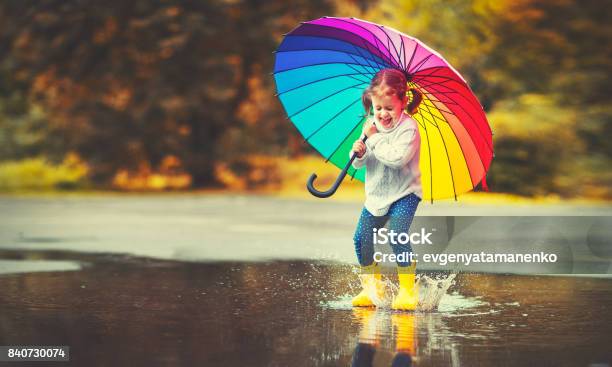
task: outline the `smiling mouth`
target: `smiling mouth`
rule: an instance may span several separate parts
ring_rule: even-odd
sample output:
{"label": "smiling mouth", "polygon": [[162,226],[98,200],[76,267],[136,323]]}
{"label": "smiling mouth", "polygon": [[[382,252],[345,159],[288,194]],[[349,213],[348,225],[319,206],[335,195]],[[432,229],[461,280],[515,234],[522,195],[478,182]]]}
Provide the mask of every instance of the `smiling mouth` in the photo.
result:
{"label": "smiling mouth", "polygon": [[382,124],[387,125],[391,124],[391,118],[386,118],[388,119],[382,119],[381,122]]}

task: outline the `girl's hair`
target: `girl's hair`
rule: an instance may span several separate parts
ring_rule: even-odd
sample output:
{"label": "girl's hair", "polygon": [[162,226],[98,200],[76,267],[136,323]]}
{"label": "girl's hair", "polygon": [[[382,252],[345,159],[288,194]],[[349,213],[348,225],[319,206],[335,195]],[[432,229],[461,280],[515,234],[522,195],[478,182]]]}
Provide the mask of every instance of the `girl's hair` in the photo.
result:
{"label": "girl's hair", "polygon": [[[387,69],[383,69],[376,73],[369,86],[364,91],[362,95],[362,103],[366,112],[366,116],[370,114],[372,105],[371,95],[380,95],[383,91],[387,95],[391,95],[395,94],[400,101],[402,101],[406,98],[407,86],[407,79],[405,73],[396,69],[389,68]],[[412,99],[406,108],[406,112],[412,115],[416,113],[422,100],[422,95],[416,88],[411,88]],[[383,85],[387,87],[385,90],[381,89]]]}

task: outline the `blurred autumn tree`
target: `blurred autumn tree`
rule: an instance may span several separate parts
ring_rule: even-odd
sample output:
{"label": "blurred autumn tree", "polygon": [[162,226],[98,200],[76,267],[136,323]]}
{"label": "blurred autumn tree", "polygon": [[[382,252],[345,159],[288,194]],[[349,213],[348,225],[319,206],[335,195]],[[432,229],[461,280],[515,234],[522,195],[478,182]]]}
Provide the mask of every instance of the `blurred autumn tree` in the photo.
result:
{"label": "blurred autumn tree", "polygon": [[444,0],[416,1],[386,0],[363,15],[374,21],[384,23],[417,37],[444,55],[466,78],[484,106],[495,133],[494,140],[496,155],[489,176],[490,185],[493,190],[530,195],[556,193],[567,196],[585,196],[612,197],[612,173],[609,168],[612,160],[612,108],[610,104],[612,67],[612,8],[596,0]]}
{"label": "blurred autumn tree", "polygon": [[286,1],[209,0],[205,1],[38,1],[0,2],[0,159],[20,159],[41,154],[59,161],[69,152],[75,152],[89,164],[91,178],[98,183],[108,183],[120,170],[158,169],[169,156],[192,176],[195,187],[215,184],[214,166],[224,161],[238,172],[249,172],[249,164],[245,157],[252,153],[279,154],[306,148],[293,127],[285,121],[280,104],[273,96],[273,54],[283,35],[302,21],[325,15],[353,16],[389,25],[424,41],[442,54],[464,75],[482,102],[493,128],[496,156],[488,179],[493,190],[532,195],[555,193],[568,196],[612,197],[612,141],[612,109],[610,105],[612,64],[612,8],[596,0],[438,0],[420,1],[388,0],[371,2],[346,0]]}
{"label": "blurred autumn tree", "polygon": [[[330,5],[327,1],[224,1],[220,0],[194,1],[46,1],[4,2],[0,4],[0,71],[2,120],[2,159],[16,158],[41,152],[58,160],[65,152],[76,151],[90,166],[90,174],[94,182],[106,183],[121,169],[135,170],[142,166],[157,167],[168,156],[176,157],[191,176],[195,186],[215,184],[214,165],[219,159],[227,159],[230,152],[243,153],[285,146],[291,126],[284,123],[278,103],[273,105],[273,87],[269,73],[272,68],[274,50],[283,34],[300,21],[329,13]],[[36,114],[35,110],[44,110],[44,118]]]}
{"label": "blurred autumn tree", "polygon": [[[522,0],[508,2],[496,18],[494,28],[497,44],[486,63],[487,73],[494,79],[509,103],[497,110],[502,115],[517,114],[513,120],[500,118],[500,128],[509,132],[507,141],[498,150],[503,159],[493,173],[500,177],[504,176],[519,152],[527,156],[515,166],[514,174],[524,177],[528,193],[542,193],[555,192],[569,196],[589,196],[612,197],[612,173],[609,168],[612,161],[612,109],[610,102],[612,87],[608,81],[612,73],[612,8],[596,0],[574,1]],[[499,180],[499,190],[515,190],[520,187],[506,180]],[[530,98],[535,103],[525,103],[526,99],[520,96],[537,94],[546,98]],[[510,129],[513,124],[521,127],[523,133]],[[540,166],[540,171],[535,171],[527,165]],[[543,165],[533,164],[545,160],[549,162]],[[543,185],[536,185],[537,181],[548,181]],[[523,111],[533,111],[528,117]],[[512,145],[509,140],[519,140]],[[537,113],[546,110],[546,114]]]}

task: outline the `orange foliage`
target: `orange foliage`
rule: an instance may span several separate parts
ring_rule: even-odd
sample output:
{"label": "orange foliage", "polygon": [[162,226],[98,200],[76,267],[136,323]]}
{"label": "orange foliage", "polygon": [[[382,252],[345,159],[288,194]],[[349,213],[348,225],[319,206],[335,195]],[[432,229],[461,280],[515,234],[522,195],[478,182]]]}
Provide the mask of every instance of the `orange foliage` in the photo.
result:
{"label": "orange foliage", "polygon": [[93,42],[97,44],[102,44],[107,42],[116,34],[118,27],[117,22],[114,17],[109,17],[106,21],[103,27],[95,32],[93,38]]}
{"label": "orange foliage", "polygon": [[179,158],[175,156],[169,155],[164,158],[156,171],[152,170],[148,163],[142,163],[136,171],[131,171],[124,169],[119,171],[114,177],[112,184],[113,187],[121,190],[134,191],[149,191],[178,190],[187,189],[191,186],[192,180],[191,176],[182,170],[182,164]]}
{"label": "orange foliage", "polygon": [[237,169],[231,163],[223,162],[217,164],[215,171],[216,178],[229,189],[234,190],[264,189],[278,189],[282,179],[279,172],[278,163],[278,158],[261,155],[254,155],[247,157],[239,166],[243,169]]}

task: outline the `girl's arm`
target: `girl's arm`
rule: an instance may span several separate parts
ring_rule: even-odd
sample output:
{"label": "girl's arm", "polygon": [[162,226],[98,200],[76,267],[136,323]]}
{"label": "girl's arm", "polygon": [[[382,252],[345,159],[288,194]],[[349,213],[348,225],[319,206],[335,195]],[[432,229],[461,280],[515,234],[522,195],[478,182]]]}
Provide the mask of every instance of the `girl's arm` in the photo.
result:
{"label": "girl's arm", "polygon": [[399,168],[405,166],[412,158],[419,147],[418,140],[418,131],[416,126],[410,126],[405,130],[400,132],[396,138],[391,141],[379,134],[375,134],[366,140],[367,152],[370,152],[378,160],[385,165],[391,168]]}

